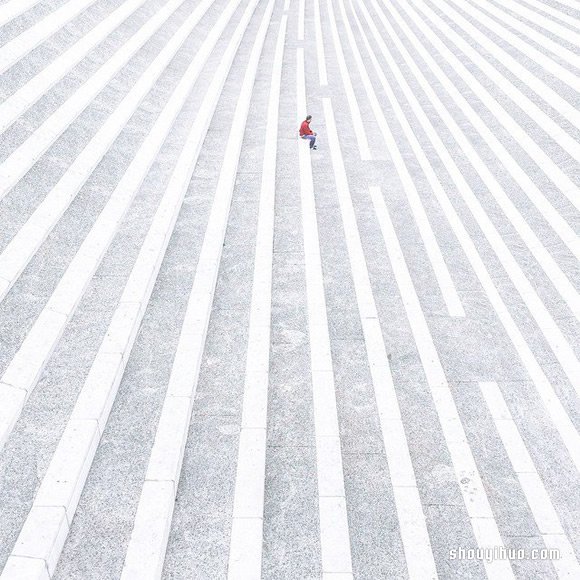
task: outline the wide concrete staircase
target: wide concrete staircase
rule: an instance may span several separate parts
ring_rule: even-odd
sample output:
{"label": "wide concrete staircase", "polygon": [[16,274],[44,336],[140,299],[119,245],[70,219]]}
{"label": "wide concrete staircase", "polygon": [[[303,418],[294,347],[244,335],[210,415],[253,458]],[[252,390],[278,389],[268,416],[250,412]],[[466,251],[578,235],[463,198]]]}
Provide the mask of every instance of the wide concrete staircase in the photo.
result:
{"label": "wide concrete staircase", "polygon": [[[0,580],[290,579],[580,578],[580,6],[573,0],[3,0],[0,14]],[[298,138],[297,128],[308,112],[318,136],[316,151]]]}

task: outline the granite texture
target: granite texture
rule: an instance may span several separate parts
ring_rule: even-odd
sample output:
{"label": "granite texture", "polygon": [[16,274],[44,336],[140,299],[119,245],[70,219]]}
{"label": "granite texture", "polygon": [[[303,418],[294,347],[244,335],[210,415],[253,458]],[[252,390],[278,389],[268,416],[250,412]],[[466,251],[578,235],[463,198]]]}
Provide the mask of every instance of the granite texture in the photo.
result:
{"label": "granite texture", "polygon": [[[280,91],[276,164],[272,272],[271,302],[261,577],[267,580],[321,580],[323,576],[319,483],[325,465],[317,457],[305,251],[305,218],[300,188],[311,177],[300,175],[297,109],[297,49],[303,49],[307,108],[318,136],[318,149],[311,152],[315,210],[332,366],[353,577],[357,580],[409,578],[397,505],[379,417],[368,352],[355,287],[362,282],[351,262],[345,234],[359,236],[382,338],[393,383],[438,578],[484,580],[482,561],[450,558],[450,549],[478,547],[439,410],[420,349],[433,342],[435,363],[441,365],[500,537],[506,548],[545,548],[537,519],[481,391],[495,381],[567,538],[580,560],[580,474],[542,400],[536,383],[508,333],[505,316],[494,307],[499,297],[574,427],[580,429],[580,384],[563,367],[530,307],[466,199],[472,193],[576,359],[580,359],[580,323],[552,280],[493,195],[503,192],[575,289],[580,290],[579,261],[552,228],[473,121],[477,115],[571,229],[580,233],[579,210],[548,173],[485,104],[479,87],[429,41],[398,0],[386,3],[367,0],[332,4],[347,69],[362,118],[362,127],[353,123],[326,2],[320,2],[322,39],[315,38],[314,3],[305,2],[305,38],[298,40],[299,3],[277,0],[257,69],[227,219],[215,289],[162,573],[164,580],[227,578],[236,482],[269,99],[279,23],[288,16]],[[224,155],[249,58],[267,2],[259,0],[220,95],[131,352],[55,572],[56,580],[120,579],[126,553],[220,173],[232,160]],[[217,43],[64,330],[0,453],[0,569],[11,553],[103,339],[203,99],[248,0],[242,0]],[[208,10],[131,117],[0,304],[0,380],[202,44],[230,0],[218,0]],[[186,0],[36,161],[0,202],[0,255],[200,1]],[[467,1],[457,11],[501,50],[576,107],[579,94],[500,33],[503,27],[574,74],[580,70],[547,48],[540,35],[579,55],[579,47],[497,0]],[[9,127],[0,138],[0,165],[107,62],[166,2],[147,0]],[[545,122],[500,88],[454,42],[421,16],[455,57],[569,180],[580,185],[580,163],[549,136]],[[119,0],[98,0],[3,74],[0,101],[7,99],[123,3]],[[549,102],[470,36],[455,11],[442,1],[412,0],[406,6],[428,6],[502,76],[517,87],[572,139],[580,140],[580,132]],[[412,188],[424,210],[466,316],[451,317],[409,201]],[[45,0],[0,28],[0,56],[4,45],[66,3],[62,0]],[[332,149],[342,156],[357,232],[345,232]],[[368,187],[379,186],[401,249],[402,261],[386,240]],[[516,580],[557,577],[551,561],[513,560]],[[534,36],[486,12],[497,26],[492,29],[469,13],[473,6],[496,7],[533,28]],[[370,49],[438,183],[434,185],[374,67]],[[418,49],[422,45],[474,111],[465,115]],[[458,128],[448,126],[415,76],[398,39]],[[387,148],[365,85],[365,73],[401,156]],[[486,184],[457,138],[459,130],[496,181]],[[339,142],[329,144],[323,99],[331,99]],[[365,5],[392,60],[388,63],[364,18]],[[322,44],[329,84],[320,87],[317,41]],[[364,131],[373,159],[362,159],[356,136]],[[544,3],[573,19],[580,12],[552,0]],[[408,272],[419,307],[398,282]],[[360,71],[347,33],[351,30],[366,69]],[[468,187],[455,178],[442,153],[448,152]],[[456,215],[475,253],[450,224]],[[429,121],[415,115],[406,85]],[[453,212],[438,200],[435,187],[441,188]],[[534,13],[557,23],[554,17],[526,4]],[[400,16],[415,36],[410,37],[397,21]],[[472,265],[481,259],[485,280]],[[394,36],[381,23],[382,14],[394,31]],[[393,66],[403,75],[402,87]],[[416,325],[421,314],[427,326]]]}

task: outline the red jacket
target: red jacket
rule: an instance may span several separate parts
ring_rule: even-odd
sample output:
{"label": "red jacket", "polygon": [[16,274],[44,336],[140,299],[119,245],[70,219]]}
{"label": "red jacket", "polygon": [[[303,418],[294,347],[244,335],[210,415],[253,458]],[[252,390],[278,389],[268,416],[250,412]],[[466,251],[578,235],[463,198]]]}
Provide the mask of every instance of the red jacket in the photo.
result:
{"label": "red jacket", "polygon": [[300,135],[301,137],[305,135],[312,135],[313,133],[309,126],[309,124],[306,120],[304,121],[303,121],[300,127]]}

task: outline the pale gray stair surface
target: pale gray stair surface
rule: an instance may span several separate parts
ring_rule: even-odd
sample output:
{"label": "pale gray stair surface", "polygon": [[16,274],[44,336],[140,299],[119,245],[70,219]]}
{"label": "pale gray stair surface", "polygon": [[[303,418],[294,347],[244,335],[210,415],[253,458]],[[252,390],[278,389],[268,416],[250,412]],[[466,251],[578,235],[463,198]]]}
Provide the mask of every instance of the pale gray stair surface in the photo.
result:
{"label": "pale gray stair surface", "polygon": [[58,0],[51,2],[39,2],[34,5],[28,10],[20,14],[9,22],[3,27],[2,38],[2,44],[4,44],[48,15],[55,10],[66,4],[67,0]]}
{"label": "pale gray stair surface", "polygon": [[[63,429],[79,389],[105,331],[113,308],[117,303],[125,281],[167,180],[168,174],[182,145],[183,135],[195,111],[197,95],[193,94],[153,167],[117,237],[96,274],[49,365],[36,394],[39,401],[31,399],[30,411],[38,414],[37,436],[32,440],[30,432],[22,432],[22,438],[17,446],[21,459],[9,458],[8,448],[3,458],[7,461],[21,461],[26,454],[31,461],[46,463]],[[3,304],[10,308],[10,298],[21,296],[16,304],[41,306],[58,280],[58,274],[51,279],[45,269],[49,262],[54,269],[58,268],[54,255],[62,256],[62,271],[95,219],[141,143],[145,133],[165,102],[187,66],[188,60],[185,51],[175,61],[143,104],[68,211]],[[195,50],[213,22],[210,15],[208,24],[192,35],[185,49]],[[79,383],[70,383],[67,369],[71,355],[78,359]],[[63,415],[48,415],[45,422],[41,419],[53,404],[56,396],[61,402]],[[27,317],[12,303],[13,314],[20,323],[13,322],[14,326],[23,325]],[[67,406],[64,399],[63,381],[71,386]],[[38,292],[35,300],[22,301],[22,295],[31,296],[29,288]],[[74,354],[75,345],[84,344],[82,353]],[[6,475],[15,476],[19,473],[7,466]],[[45,450],[46,458],[42,458],[44,445],[52,446]],[[201,83],[211,75],[211,66]],[[10,529],[7,518],[3,533]],[[43,280],[43,288],[38,288],[38,280]],[[34,313],[30,314],[30,323],[34,322]],[[213,58],[214,62],[220,58],[217,53]],[[27,446],[28,452],[24,452],[22,445]],[[63,370],[68,378],[61,376]],[[24,422],[22,426],[28,431]]]}
{"label": "pale gray stair surface", "polygon": [[[95,0],[67,22],[51,22],[50,15],[68,4],[66,0],[43,0],[18,6],[11,0],[0,4],[0,68],[7,62],[0,85],[0,174],[0,360],[0,579],[278,579],[579,578],[580,568],[580,10],[572,0],[308,0]],[[297,129],[307,113],[312,114],[318,149],[309,152]],[[93,388],[109,394],[101,413],[81,405]],[[54,79],[40,76],[55,61],[63,64]],[[163,512],[147,538],[142,522]],[[110,118],[123,121],[94,140]],[[265,264],[268,274],[257,283],[256,264]],[[140,552],[154,566],[135,568]],[[150,285],[130,286],[151,271]],[[151,477],[174,469],[172,480]],[[181,436],[167,437],[185,419]],[[182,361],[194,342],[197,355]],[[159,458],[158,447],[178,455]],[[110,76],[103,67],[118,62]]]}

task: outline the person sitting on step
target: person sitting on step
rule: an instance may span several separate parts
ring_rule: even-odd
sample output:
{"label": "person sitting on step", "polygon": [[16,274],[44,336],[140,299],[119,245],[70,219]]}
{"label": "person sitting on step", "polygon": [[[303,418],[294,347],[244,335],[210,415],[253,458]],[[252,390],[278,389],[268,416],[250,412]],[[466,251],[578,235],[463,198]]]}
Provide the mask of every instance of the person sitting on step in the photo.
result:
{"label": "person sitting on step", "polygon": [[312,117],[311,115],[307,115],[305,120],[302,123],[300,127],[300,137],[303,139],[308,139],[310,142],[310,149],[317,149],[317,146],[315,145],[316,139],[316,133],[311,130],[310,124]]}

